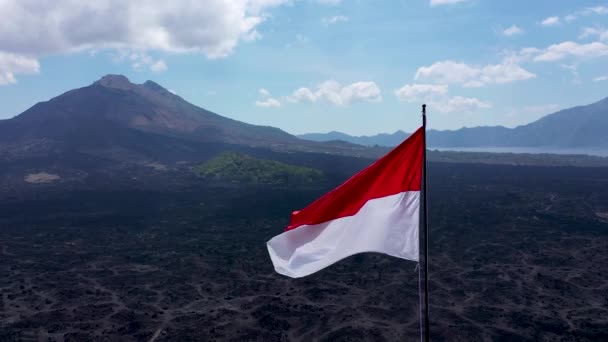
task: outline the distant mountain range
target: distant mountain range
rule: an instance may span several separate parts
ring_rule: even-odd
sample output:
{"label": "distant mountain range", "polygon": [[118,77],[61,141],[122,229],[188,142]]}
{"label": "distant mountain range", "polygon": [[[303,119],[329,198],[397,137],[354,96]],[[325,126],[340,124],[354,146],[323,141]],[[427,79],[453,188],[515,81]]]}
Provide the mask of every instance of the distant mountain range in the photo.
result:
{"label": "distant mountain range", "polygon": [[369,136],[352,136],[341,132],[333,131],[326,133],[311,133],[298,135],[299,138],[309,140],[321,142],[326,141],[342,141],[365,146],[372,146],[376,145],[381,146],[395,146],[402,142],[410,134],[400,130],[391,134],[389,133],[385,133]]}
{"label": "distant mountain range", "polygon": [[[592,104],[565,109],[546,116],[529,124],[511,128],[499,126],[466,128],[445,131],[429,130],[428,135],[428,146],[433,147],[539,147],[562,148],[608,148],[608,98]],[[396,146],[409,134],[400,130],[391,134],[381,134],[370,136],[351,136],[344,133],[332,131],[328,133],[314,133],[299,135],[300,138],[316,141],[326,141],[339,140],[367,146]]]}

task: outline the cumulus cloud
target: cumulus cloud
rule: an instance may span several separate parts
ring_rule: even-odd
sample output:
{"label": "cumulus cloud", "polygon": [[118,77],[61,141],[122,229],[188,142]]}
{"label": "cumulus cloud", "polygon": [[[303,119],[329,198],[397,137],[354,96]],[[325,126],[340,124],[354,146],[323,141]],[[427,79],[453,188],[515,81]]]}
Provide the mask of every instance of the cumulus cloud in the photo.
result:
{"label": "cumulus cloud", "polygon": [[[215,0],[197,1],[181,0],[167,1],[133,0],[129,1],[115,0],[82,1],[60,0],[45,2],[33,0],[2,0],[0,4],[0,12],[5,19],[0,25],[0,51],[20,56],[20,59],[37,58],[43,55],[103,49],[114,49],[144,52],[155,51],[178,53],[199,53],[211,59],[222,58],[230,55],[241,41],[258,39],[260,35],[256,29],[267,17],[266,10],[284,4],[289,0]],[[148,66],[154,71],[161,71],[167,68],[164,61],[158,60]],[[12,70],[13,77],[18,71]]]}
{"label": "cumulus cloud", "polygon": [[533,60],[535,56],[537,56],[542,50],[538,48],[534,47],[527,47],[521,49],[518,51],[508,51],[504,54],[503,63],[512,63],[519,64],[525,62],[529,62]]}
{"label": "cumulus cloud", "polygon": [[180,0],[165,2],[153,2],[146,0],[134,0],[130,1],[112,0],[85,1],[57,0],[45,4],[32,0],[7,0],[0,2],[0,10],[5,18],[11,18],[10,22],[6,22],[0,26],[0,45],[2,49],[17,53],[37,54],[76,51],[93,48],[124,48],[138,50],[157,50],[173,52],[200,52],[210,58],[219,58],[228,56],[240,41],[254,34],[256,28],[265,18],[262,10],[285,3],[287,0],[243,0],[239,1],[209,0],[203,2]]}
{"label": "cumulus cloud", "polygon": [[260,95],[264,97],[268,97],[270,96],[270,92],[264,88],[260,88],[258,91]]}
{"label": "cumulus cloud", "polygon": [[155,62],[149,67],[151,71],[156,72],[160,72],[165,71],[167,70],[167,66],[164,60],[159,60]]}
{"label": "cumulus cloud", "polygon": [[[507,53],[504,60],[513,63],[536,62],[562,62],[561,67],[573,71],[572,65],[592,59],[608,56],[608,43],[606,29],[597,28],[588,28],[584,29],[580,37],[585,38],[591,36],[595,36],[607,41],[595,41],[587,43],[580,43],[572,41],[565,41],[542,48],[530,47],[519,50],[521,51]],[[571,64],[563,64],[564,60]]]}
{"label": "cumulus cloud", "polygon": [[162,72],[167,70],[167,66],[164,60],[160,59],[155,59],[147,53],[138,51],[132,51],[122,50],[112,55],[112,59],[116,62],[120,63],[121,62],[128,61],[135,70],[140,71],[149,70],[155,72]]}
{"label": "cumulus cloud", "polygon": [[312,103],[317,101],[317,96],[308,88],[302,87],[293,92],[291,96],[288,97],[288,100],[292,102],[310,102]]}
{"label": "cumulus cloud", "polygon": [[418,68],[414,78],[417,80],[424,80],[433,81],[437,83],[460,84],[467,84],[474,81],[479,76],[479,69],[468,65],[464,63],[460,63],[449,60],[437,62],[429,66],[425,66]]}
{"label": "cumulus cloud", "polygon": [[502,35],[509,37],[522,34],[525,32],[524,30],[515,25],[513,25],[501,31]]}
{"label": "cumulus cloud", "polygon": [[406,102],[410,102],[425,101],[433,98],[433,97],[446,95],[448,92],[448,85],[421,84],[407,84],[402,87],[395,90],[395,94],[400,101]]}
{"label": "cumulus cloud", "polygon": [[600,40],[601,41],[608,41],[608,29],[606,29],[602,27],[585,27],[587,28],[583,28],[583,30],[579,37],[580,39],[584,39],[590,37],[594,37]]}
{"label": "cumulus cloud", "polygon": [[471,112],[476,111],[480,109],[491,108],[491,104],[487,102],[482,101],[476,98],[470,98],[459,96],[455,96],[442,101],[433,101],[429,102],[429,106],[435,110],[443,113],[460,112]]}
{"label": "cumulus cloud", "polygon": [[551,61],[557,61],[562,60],[568,57],[575,57],[587,59],[605,56],[608,56],[608,45],[601,42],[593,42],[585,44],[580,44],[576,42],[567,41],[560,43],[551,45],[545,49],[541,50],[539,54],[534,57],[534,61],[540,61],[544,62]]}
{"label": "cumulus cloud", "polygon": [[594,15],[604,15],[608,14],[608,7],[604,6],[597,6],[593,7],[588,7],[565,16],[564,19],[568,22],[574,21],[580,17]]}
{"label": "cumulus cloud", "polygon": [[543,20],[542,20],[540,24],[544,26],[555,26],[559,24],[560,24],[560,18],[557,16],[550,16],[552,17],[548,17]]}
{"label": "cumulus cloud", "polygon": [[348,17],[341,15],[335,15],[337,16],[325,17],[322,20],[322,22],[326,25],[330,25],[335,24],[341,22],[346,22],[350,19]]}
{"label": "cumulus cloud", "polygon": [[443,5],[447,5],[459,3],[467,1],[468,0],[430,0],[430,5],[431,7]]}
{"label": "cumulus cloud", "polygon": [[427,102],[431,108],[442,113],[463,112],[470,112],[485,108],[490,108],[491,104],[475,98],[470,98],[459,96],[448,97],[448,85],[424,84],[407,84],[402,87],[395,90],[395,94],[400,101],[405,102]]}
{"label": "cumulus cloud", "polygon": [[276,108],[281,106],[281,105],[280,101],[276,99],[271,97],[271,93],[266,89],[261,87],[258,91],[258,93],[265,99],[256,101],[255,104],[256,106],[261,107]]}
{"label": "cumulus cloud", "polygon": [[524,69],[516,63],[511,60],[506,60],[499,64],[482,66],[475,66],[449,60],[434,63],[429,66],[425,66],[418,68],[415,77],[416,80],[430,81],[435,83],[446,84],[460,84],[466,87],[479,87],[491,84],[502,84],[516,81],[525,80],[536,77],[536,75]]}
{"label": "cumulus cloud", "polygon": [[287,99],[292,102],[306,102],[315,103],[321,101],[325,101],[338,106],[348,105],[357,102],[378,102],[382,100],[381,91],[375,82],[366,81],[356,82],[349,85],[343,86],[335,80],[328,80],[318,85],[314,90],[304,87],[297,89]]}
{"label": "cumulus cloud", "polygon": [[550,45],[544,48],[529,47],[509,54],[505,57],[505,61],[509,61],[513,63],[534,62],[560,62],[559,66],[563,69],[571,73],[573,82],[578,83],[582,82],[578,70],[578,64],[589,60],[608,56],[608,31],[600,27],[589,27],[585,28],[579,38],[595,37],[600,40],[586,43],[582,43],[571,41],[566,41]]}
{"label": "cumulus cloud", "polygon": [[0,51],[0,85],[12,84],[17,82],[16,75],[19,74],[35,74],[39,72],[40,66],[39,62],[34,58],[22,55],[13,54]]}
{"label": "cumulus cloud", "polygon": [[585,13],[589,15],[592,14],[604,15],[608,14],[608,7],[604,6],[597,6],[593,7],[589,7],[582,11]]}
{"label": "cumulus cloud", "polygon": [[595,82],[608,81],[608,76],[601,76],[594,78],[593,81]]}
{"label": "cumulus cloud", "polygon": [[276,108],[281,106],[281,103],[276,99],[272,98],[268,98],[262,101],[257,101],[256,100],[255,105],[259,107],[263,107]]}

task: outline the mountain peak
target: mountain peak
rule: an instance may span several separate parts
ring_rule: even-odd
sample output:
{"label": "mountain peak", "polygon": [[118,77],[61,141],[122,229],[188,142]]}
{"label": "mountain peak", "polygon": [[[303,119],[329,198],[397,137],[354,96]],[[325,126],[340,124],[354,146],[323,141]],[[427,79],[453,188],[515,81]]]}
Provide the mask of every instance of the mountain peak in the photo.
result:
{"label": "mountain peak", "polygon": [[94,83],[106,87],[110,88],[125,89],[129,89],[134,86],[126,76],[122,75],[113,74],[109,74],[104,76]]}
{"label": "mountain peak", "polygon": [[167,91],[166,89],[157,83],[150,80],[148,80],[142,85],[151,90],[158,91]]}

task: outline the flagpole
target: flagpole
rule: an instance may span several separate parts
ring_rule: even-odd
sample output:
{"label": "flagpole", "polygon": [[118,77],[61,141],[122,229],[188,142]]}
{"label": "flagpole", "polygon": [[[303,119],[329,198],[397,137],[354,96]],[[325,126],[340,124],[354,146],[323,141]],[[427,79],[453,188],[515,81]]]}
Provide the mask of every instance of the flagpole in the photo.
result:
{"label": "flagpole", "polygon": [[426,104],[422,104],[422,116],[424,136],[423,139],[423,179],[422,189],[423,201],[422,206],[423,208],[421,217],[422,227],[424,231],[423,236],[424,236],[423,251],[424,257],[423,261],[424,277],[424,336],[425,342],[429,342],[430,338],[429,318],[428,283],[428,258],[429,260],[428,251],[428,215],[427,206],[428,202],[427,197],[427,163],[426,118]]}

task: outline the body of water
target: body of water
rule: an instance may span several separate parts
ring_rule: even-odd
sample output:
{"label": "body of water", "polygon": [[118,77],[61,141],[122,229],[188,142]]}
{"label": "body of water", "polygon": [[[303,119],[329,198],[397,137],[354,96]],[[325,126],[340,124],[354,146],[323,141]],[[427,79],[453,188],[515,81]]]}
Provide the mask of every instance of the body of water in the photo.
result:
{"label": "body of water", "polygon": [[539,154],[543,153],[558,154],[579,154],[597,156],[608,157],[608,149],[596,149],[574,148],[562,148],[540,147],[429,147],[430,150],[447,151],[476,152],[505,153],[520,153]]}

